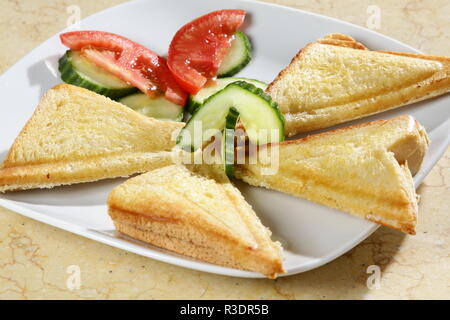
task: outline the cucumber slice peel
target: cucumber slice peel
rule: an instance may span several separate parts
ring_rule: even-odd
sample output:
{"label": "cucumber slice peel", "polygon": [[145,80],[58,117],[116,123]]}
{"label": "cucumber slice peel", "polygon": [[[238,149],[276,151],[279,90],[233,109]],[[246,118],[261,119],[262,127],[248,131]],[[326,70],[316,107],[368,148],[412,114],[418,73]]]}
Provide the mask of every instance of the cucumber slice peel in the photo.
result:
{"label": "cucumber slice peel", "polygon": [[239,112],[233,107],[231,107],[227,116],[226,115],[225,127],[223,132],[222,141],[222,160],[225,172],[229,179],[234,179],[234,172],[235,150],[235,129],[239,116]]}
{"label": "cucumber slice peel", "polygon": [[240,71],[250,62],[252,57],[251,54],[252,49],[251,44],[248,37],[244,33],[240,31],[236,31],[234,35],[234,39],[230,48],[225,58],[222,62],[219,68],[218,75],[219,78],[230,77],[234,75]]}
{"label": "cucumber slice peel", "polygon": [[187,111],[192,114],[194,113],[197,108],[201,106],[206,99],[212,95],[226,87],[229,84],[238,81],[244,81],[250,83],[259,88],[265,91],[267,87],[267,84],[261,81],[253,79],[236,77],[229,77],[227,78],[222,78],[214,80],[214,84],[203,88],[195,95],[190,95],[187,105]]}
{"label": "cucumber slice peel", "polygon": [[256,144],[260,144],[283,141],[285,137],[284,132],[284,118],[277,105],[262,89],[258,88],[251,84],[243,81],[237,81],[228,85],[222,90],[207,98],[201,107],[197,109],[186,125],[181,131],[177,139],[177,144],[185,150],[194,151],[202,147],[205,142],[211,139],[215,134],[214,130],[222,130],[225,126],[226,117],[231,107],[234,107],[240,114],[240,120],[246,130],[248,136],[250,141]]}
{"label": "cucumber slice peel", "polygon": [[113,99],[118,99],[134,92],[138,91],[135,87],[131,86],[125,82],[94,64],[82,56],[79,52],[68,50],[59,61],[59,70],[61,74],[61,78],[64,82],[81,87],[85,88]]}
{"label": "cucumber slice peel", "polygon": [[162,120],[181,121],[184,115],[184,108],[180,106],[169,101],[163,97],[158,97],[152,98],[143,93],[136,93],[125,97],[119,100],[119,102],[144,115],[158,119]]}

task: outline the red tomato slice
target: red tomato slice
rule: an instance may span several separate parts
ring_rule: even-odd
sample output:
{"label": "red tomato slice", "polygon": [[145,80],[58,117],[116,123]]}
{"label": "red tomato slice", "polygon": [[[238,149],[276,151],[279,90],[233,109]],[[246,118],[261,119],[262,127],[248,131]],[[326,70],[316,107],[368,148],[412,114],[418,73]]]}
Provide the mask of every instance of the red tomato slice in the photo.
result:
{"label": "red tomato slice", "polygon": [[60,34],[61,42],[72,50],[80,50],[84,56],[100,67],[110,72],[124,81],[136,87],[149,96],[153,96],[159,93],[163,93],[168,100],[180,105],[184,105],[187,98],[187,94],[177,82],[168,67],[166,60],[147,48],[124,37],[112,33],[97,31],[77,31]]}
{"label": "red tomato slice", "polygon": [[187,91],[193,94],[197,93],[205,84],[208,79],[216,76],[221,62],[223,61],[231,45],[231,41],[235,32],[242,24],[245,18],[246,12],[243,10],[236,10],[223,10],[215,11],[200,17],[183,26],[175,35],[169,47],[168,60],[168,65],[179,84]]}

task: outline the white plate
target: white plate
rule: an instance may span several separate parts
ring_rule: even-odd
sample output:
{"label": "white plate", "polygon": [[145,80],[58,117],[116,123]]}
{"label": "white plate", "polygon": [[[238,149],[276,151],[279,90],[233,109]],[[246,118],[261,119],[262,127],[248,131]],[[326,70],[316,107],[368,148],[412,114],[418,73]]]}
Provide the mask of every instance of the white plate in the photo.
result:
{"label": "white plate", "polygon": [[[245,28],[254,45],[254,61],[239,74],[270,82],[302,46],[328,33],[337,32],[348,34],[357,38],[370,48],[378,49],[415,52],[413,48],[374,32],[340,21],[310,13],[284,7],[250,1],[165,0],[127,2],[94,15],[82,21],[82,29],[93,29],[109,31],[126,36],[164,55],[172,37],[179,27],[194,18],[211,11],[226,8],[240,8],[248,11]],[[287,242],[285,266],[288,274],[294,274],[318,267],[336,258],[355,246],[377,229],[377,225],[313,203],[276,192],[249,187],[239,183],[238,185],[265,225],[273,230],[274,234]],[[256,273],[232,269],[195,261],[118,235],[106,211],[105,203],[109,191],[123,180],[115,179],[99,182],[52,189],[11,193],[0,196],[0,205],[37,220],[116,247],[168,263],[202,271],[238,277],[262,277]],[[1,139],[0,144],[0,157],[4,157],[12,142],[33,111],[43,93],[60,81],[55,71],[57,58],[66,50],[55,35],[34,50],[0,77],[0,94],[2,101],[0,112]],[[432,140],[431,146],[422,169],[414,178],[417,186],[449,145],[450,109],[450,96],[445,96],[362,120],[386,118],[405,113],[411,114],[425,126]]]}

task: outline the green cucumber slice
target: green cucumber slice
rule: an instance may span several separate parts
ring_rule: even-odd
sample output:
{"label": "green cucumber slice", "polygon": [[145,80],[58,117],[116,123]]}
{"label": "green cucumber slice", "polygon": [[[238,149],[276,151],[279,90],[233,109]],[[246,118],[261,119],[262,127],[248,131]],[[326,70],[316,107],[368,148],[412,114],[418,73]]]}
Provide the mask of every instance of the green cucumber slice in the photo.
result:
{"label": "green cucumber slice", "polygon": [[181,121],[184,115],[184,108],[180,106],[169,101],[163,97],[158,97],[152,98],[143,93],[136,93],[125,97],[119,100],[119,102],[144,115],[158,119],[162,120]]}
{"label": "green cucumber slice", "polygon": [[212,138],[217,132],[222,130],[225,126],[226,117],[231,107],[234,107],[240,114],[240,121],[245,129],[249,138],[252,143],[259,144],[283,141],[285,137],[284,132],[284,118],[277,105],[262,89],[258,88],[251,84],[243,81],[237,81],[226,86],[225,88],[206,99],[202,106],[195,112],[186,125],[181,131],[177,139],[177,144],[185,150],[194,151],[202,147],[204,143]]}
{"label": "green cucumber slice", "polygon": [[192,114],[193,114],[198,107],[200,107],[205,100],[212,95],[226,87],[229,84],[238,81],[244,81],[250,83],[259,88],[265,91],[267,87],[267,84],[263,82],[258,80],[238,77],[230,77],[224,78],[216,79],[213,84],[205,87],[201,89],[198,93],[194,95],[190,95],[187,105],[187,111]]}
{"label": "green cucumber slice", "polygon": [[233,107],[231,107],[225,121],[225,127],[223,132],[222,141],[222,161],[224,166],[224,170],[228,178],[233,179],[234,177],[235,148],[235,129],[239,116],[239,112]]}
{"label": "green cucumber slice", "polygon": [[228,52],[225,58],[220,65],[218,73],[218,77],[230,77],[234,75],[244,68],[251,60],[251,45],[248,37],[244,33],[240,31],[236,31],[234,35],[234,39]]}
{"label": "green cucumber slice", "polygon": [[67,83],[85,88],[113,99],[117,99],[125,96],[137,91],[137,89],[130,85],[91,62],[85,58],[77,51],[68,50],[65,54],[59,61],[59,70],[61,74],[61,79]]}

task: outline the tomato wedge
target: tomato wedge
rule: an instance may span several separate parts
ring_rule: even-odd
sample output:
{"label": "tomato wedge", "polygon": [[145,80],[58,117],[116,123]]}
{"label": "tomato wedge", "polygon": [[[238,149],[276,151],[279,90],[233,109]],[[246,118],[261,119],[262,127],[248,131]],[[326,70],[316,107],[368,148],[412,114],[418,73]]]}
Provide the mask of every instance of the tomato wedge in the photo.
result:
{"label": "tomato wedge", "polygon": [[187,94],[175,79],[167,65],[166,60],[147,48],[124,37],[111,33],[99,31],[75,31],[62,34],[60,36],[61,42],[72,50],[80,50],[83,55],[98,66],[107,70],[124,81],[136,87],[149,96],[154,96],[158,94],[164,94],[167,100],[183,106],[187,98]]}
{"label": "tomato wedge", "polygon": [[242,24],[245,18],[246,13],[244,10],[231,9],[227,10],[221,10],[212,12],[196,19],[183,26],[175,35],[170,44],[168,55],[168,65],[179,84],[190,93],[195,94],[204,86],[208,79],[216,76],[220,65],[227,53],[231,45],[231,41],[235,32]]}

